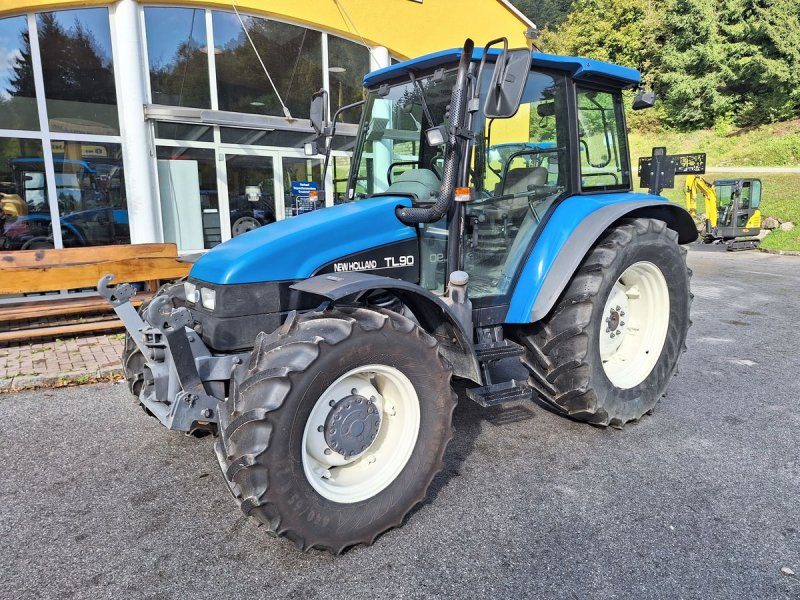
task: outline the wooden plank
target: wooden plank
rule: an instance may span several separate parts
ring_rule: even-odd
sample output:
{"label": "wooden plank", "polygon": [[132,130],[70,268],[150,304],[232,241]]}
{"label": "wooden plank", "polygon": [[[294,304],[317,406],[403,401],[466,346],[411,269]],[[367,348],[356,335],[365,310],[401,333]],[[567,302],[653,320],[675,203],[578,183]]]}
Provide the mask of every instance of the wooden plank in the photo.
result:
{"label": "wooden plank", "polygon": [[13,268],[66,265],[91,263],[100,261],[129,259],[136,258],[177,258],[177,246],[171,243],[166,244],[156,243],[151,244],[117,245],[56,249],[13,251],[6,251],[0,252],[0,268]]}
{"label": "wooden plank", "polygon": [[[0,323],[57,316],[72,315],[85,313],[110,312],[113,308],[103,297],[98,297],[63,299],[48,301],[29,302],[22,304],[8,305],[0,307]],[[131,299],[131,303],[137,307],[144,301],[151,298],[153,294],[145,292],[138,294]]]}
{"label": "wooden plank", "polygon": [[187,275],[192,264],[179,262],[173,258],[144,258],[97,262],[56,267],[0,268],[0,294],[11,294],[94,287],[102,276],[112,273],[116,276],[115,283],[148,281],[154,279],[172,280]]}
{"label": "wooden plank", "polygon": [[38,338],[47,337],[59,337],[70,336],[83,333],[102,332],[123,329],[124,327],[121,321],[115,319],[95,322],[58,326],[47,327],[0,332],[0,342],[21,341]]}

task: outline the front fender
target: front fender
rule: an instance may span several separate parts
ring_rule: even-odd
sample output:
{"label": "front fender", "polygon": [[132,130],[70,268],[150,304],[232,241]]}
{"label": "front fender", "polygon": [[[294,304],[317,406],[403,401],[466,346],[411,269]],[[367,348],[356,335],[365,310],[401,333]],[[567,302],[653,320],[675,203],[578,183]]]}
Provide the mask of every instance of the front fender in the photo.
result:
{"label": "front fender", "polygon": [[407,281],[360,272],[341,272],[315,276],[292,285],[291,288],[305,293],[312,294],[334,301],[356,299],[367,291],[379,289],[389,291],[400,299],[413,313],[422,328],[432,335],[438,340],[440,353],[452,366],[454,375],[470,380],[480,385],[482,381],[479,365],[472,343],[472,332],[466,332],[447,304],[429,290]]}
{"label": "front fender", "polygon": [[652,218],[665,221],[668,227],[678,233],[678,241],[682,244],[690,243],[698,238],[694,221],[686,210],[660,196],[636,193],[610,193],[587,196],[573,196],[561,202],[544,226],[518,278],[506,318],[507,323],[530,323],[540,320],[548,314],[585,256],[606,229],[621,218]]}

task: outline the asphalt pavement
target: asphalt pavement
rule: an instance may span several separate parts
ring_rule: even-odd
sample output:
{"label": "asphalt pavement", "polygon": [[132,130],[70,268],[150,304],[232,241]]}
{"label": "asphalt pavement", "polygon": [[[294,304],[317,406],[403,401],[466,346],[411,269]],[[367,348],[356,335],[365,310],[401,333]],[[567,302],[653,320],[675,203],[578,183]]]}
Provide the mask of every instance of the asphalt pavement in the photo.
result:
{"label": "asphalt pavement", "polygon": [[414,511],[403,527],[381,536],[373,547],[356,548],[337,558],[321,552],[300,554],[290,542],[273,538],[238,511],[225,488],[213,455],[211,438],[196,439],[167,431],[135,405],[122,384],[108,384],[0,395],[3,429],[0,441],[0,598],[424,598],[687,598],[800,599],[800,577],[781,574],[782,567],[800,574],[800,386],[796,325],[800,316],[800,258],[747,252],[725,253],[709,248],[690,252],[695,299],[689,349],[667,396],[652,415],[621,431],[578,424],[549,413],[534,403],[486,412],[463,398],[454,418],[457,432],[427,503]]}

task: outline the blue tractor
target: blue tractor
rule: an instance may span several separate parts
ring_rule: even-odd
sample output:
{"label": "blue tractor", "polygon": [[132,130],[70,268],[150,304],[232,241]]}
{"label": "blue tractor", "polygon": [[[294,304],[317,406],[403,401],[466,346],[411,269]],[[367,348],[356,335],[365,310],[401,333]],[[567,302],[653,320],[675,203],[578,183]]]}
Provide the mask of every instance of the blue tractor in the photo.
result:
{"label": "blue tractor", "polygon": [[[222,244],[200,257],[185,280],[167,286],[138,314],[130,303],[130,285],[109,286],[109,275],[98,286],[128,327],[124,366],[130,389],[141,404],[168,428],[186,432],[209,428],[217,433],[216,454],[229,489],[243,511],[304,549],[321,548],[336,553],[356,544],[370,544],[424,499],[453,434],[454,379],[480,407],[537,399],[567,417],[596,425],[620,427],[652,411],[675,373],[690,323],[690,278],[684,245],[697,239],[694,222],[685,210],[654,194],[634,193],[621,91],[639,85],[638,71],[597,61],[508,48],[504,39],[477,50],[469,39],[464,46],[396,64],[366,75],[364,107],[344,204],[263,226]],[[326,119],[323,94],[312,99],[312,123],[321,135],[306,151],[327,153],[337,117]],[[633,106],[652,103],[641,92]]]}

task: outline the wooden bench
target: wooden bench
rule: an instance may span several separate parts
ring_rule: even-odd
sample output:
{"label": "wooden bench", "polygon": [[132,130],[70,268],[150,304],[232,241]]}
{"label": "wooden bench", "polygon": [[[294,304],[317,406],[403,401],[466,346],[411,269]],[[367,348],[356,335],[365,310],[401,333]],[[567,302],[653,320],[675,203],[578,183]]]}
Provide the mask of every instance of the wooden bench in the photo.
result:
{"label": "wooden bench", "polygon": [[[94,288],[102,276],[113,272],[116,283],[144,282],[145,291],[134,296],[133,303],[138,306],[156,291],[160,281],[177,279],[186,275],[191,267],[191,263],[178,261],[176,244],[139,244],[129,245],[0,252],[0,295],[12,295]],[[21,299],[9,304],[0,304],[0,323],[4,326],[0,334],[0,341],[16,341],[35,338],[72,335],[80,333],[119,330],[124,326],[117,318],[73,323],[14,328],[9,330],[6,325],[26,320],[45,320],[51,317],[105,313],[111,312],[111,306],[100,296],[83,296],[72,298],[54,295],[51,299]]]}

